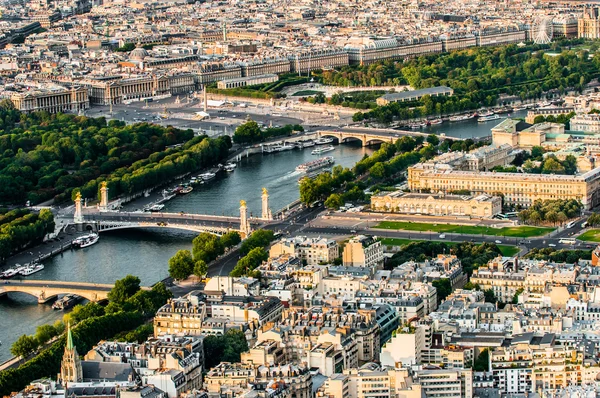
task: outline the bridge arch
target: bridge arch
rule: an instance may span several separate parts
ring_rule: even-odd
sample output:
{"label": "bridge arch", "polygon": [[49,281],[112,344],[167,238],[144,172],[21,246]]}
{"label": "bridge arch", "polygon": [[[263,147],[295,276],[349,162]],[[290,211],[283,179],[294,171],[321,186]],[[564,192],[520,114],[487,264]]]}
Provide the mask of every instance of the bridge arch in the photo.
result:
{"label": "bridge arch", "polygon": [[378,138],[369,138],[366,143],[362,145],[368,146],[377,145],[379,145],[387,142],[389,142]]}
{"label": "bridge arch", "polygon": [[349,143],[360,142],[361,146],[365,146],[365,142],[364,141],[361,137],[357,136],[346,136],[348,137],[344,137],[341,141],[341,143]]}

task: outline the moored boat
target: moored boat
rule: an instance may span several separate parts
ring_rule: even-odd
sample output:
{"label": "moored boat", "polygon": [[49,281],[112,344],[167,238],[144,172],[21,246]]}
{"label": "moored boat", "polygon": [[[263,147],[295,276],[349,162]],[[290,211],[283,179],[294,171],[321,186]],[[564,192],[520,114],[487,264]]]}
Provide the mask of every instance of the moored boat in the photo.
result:
{"label": "moored boat", "polygon": [[180,195],[184,195],[189,193],[193,191],[193,187],[189,185],[184,185],[180,191],[178,192]]}
{"label": "moored boat", "polygon": [[40,271],[44,269],[45,268],[43,264],[38,263],[34,263],[27,266],[18,273],[23,276],[28,276]]}
{"label": "moored boat", "polygon": [[335,150],[335,149],[336,148],[331,145],[329,145],[329,146],[317,148],[312,151],[311,154],[315,155],[319,155],[323,153],[329,152]]}
{"label": "moored boat", "polygon": [[491,114],[493,115],[485,116],[481,116],[478,118],[478,122],[484,122],[496,120],[500,119],[500,116],[496,114]]}
{"label": "moored boat", "polygon": [[93,233],[91,234],[80,237],[76,239],[72,242],[73,246],[80,248],[84,248],[92,245],[98,242],[99,238],[99,234]]}
{"label": "moored boat", "polygon": [[317,145],[320,145],[329,144],[333,143],[334,139],[332,138],[320,138],[316,140],[313,142]]}
{"label": "moored boat", "polygon": [[205,181],[209,181],[215,178],[216,177],[216,173],[208,172],[201,174],[198,176],[201,178]]}
{"label": "moored boat", "polygon": [[228,172],[232,172],[236,169],[237,165],[234,163],[228,163],[224,165],[224,170]]}

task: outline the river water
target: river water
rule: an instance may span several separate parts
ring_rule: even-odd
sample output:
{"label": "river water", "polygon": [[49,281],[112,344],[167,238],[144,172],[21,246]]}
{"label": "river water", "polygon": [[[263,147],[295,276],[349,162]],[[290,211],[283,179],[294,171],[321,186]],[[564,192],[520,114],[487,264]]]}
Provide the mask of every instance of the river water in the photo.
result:
{"label": "river water", "polygon": [[[111,283],[129,274],[139,276],[143,285],[150,285],[168,276],[168,259],[178,250],[191,248],[191,241],[195,235],[186,231],[160,230],[123,230],[103,233],[98,244],[81,250],[68,251],[46,262],[44,270],[28,277],[29,279],[48,280],[81,281],[99,283]],[[260,215],[262,188],[268,188],[271,210],[276,211],[299,198],[298,181],[301,175],[294,170],[297,165],[317,158],[309,148],[301,151],[295,150],[273,154],[257,155],[242,159],[233,173],[223,173],[209,183],[198,186],[188,195],[176,197],[168,203],[163,211],[239,216],[239,199],[246,200],[249,211],[255,215]],[[37,325],[53,322],[63,316],[62,312],[52,310],[51,305],[38,305],[36,299],[25,294],[11,293],[8,297],[0,298],[0,362],[10,358],[10,346],[21,334],[33,334]],[[371,154],[374,149],[339,144],[335,150],[326,154],[334,157],[336,163],[350,168],[365,155]]]}
{"label": "river water", "polygon": [[[69,251],[46,262],[44,270],[29,277],[30,279],[49,280],[80,281],[100,283],[111,283],[129,274],[138,275],[143,285],[150,285],[167,276],[168,260],[178,249],[191,249],[191,241],[194,235],[189,233],[161,229],[157,230],[126,230],[103,233],[98,244],[81,250]],[[267,188],[270,196],[270,208],[274,212],[299,198],[297,181],[300,176],[294,169],[297,165],[316,158],[308,148],[302,151],[295,150],[273,154],[257,155],[242,159],[234,173],[224,173],[207,184],[195,187],[194,191],[187,195],[177,197],[167,203],[164,211],[239,216],[239,200],[245,200],[250,213],[260,215],[262,188]],[[38,305],[34,298],[25,294],[11,293],[8,297],[0,298],[0,362],[10,358],[10,346],[21,334],[34,334],[36,326],[60,319],[64,313],[52,310],[51,305]],[[471,120],[428,127],[422,131],[437,134],[445,133],[449,137],[465,138],[487,136],[499,120],[485,123]],[[337,164],[348,167],[352,166],[365,155],[372,153],[373,149],[340,144],[335,150],[326,154],[334,157]],[[512,116],[523,117],[524,113]]]}

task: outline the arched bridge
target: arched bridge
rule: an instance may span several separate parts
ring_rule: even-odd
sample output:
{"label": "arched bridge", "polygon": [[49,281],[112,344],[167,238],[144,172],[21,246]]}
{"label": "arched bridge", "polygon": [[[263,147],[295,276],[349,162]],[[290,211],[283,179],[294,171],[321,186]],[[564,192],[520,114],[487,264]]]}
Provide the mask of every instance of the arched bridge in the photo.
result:
{"label": "arched bridge", "polygon": [[[133,228],[166,228],[186,230],[196,232],[208,232],[219,235],[232,231],[242,232],[240,226],[240,217],[230,217],[181,213],[109,212],[85,213],[84,229],[92,230],[97,232],[101,232],[113,230]],[[249,219],[250,227],[254,229],[266,224],[269,221],[260,219]]]}
{"label": "arched bridge", "polygon": [[[114,285],[106,284],[99,284],[79,282],[50,281],[38,280],[13,280],[0,282],[0,296],[4,296],[10,292],[19,292],[31,295],[37,298],[39,303],[45,303],[54,299],[61,294],[74,294],[93,302],[107,300],[108,294]],[[142,287],[143,290],[150,290],[146,287]]]}
{"label": "arched bridge", "polygon": [[363,146],[370,146],[370,145],[383,143],[384,142],[393,143],[398,139],[392,134],[364,133],[356,131],[318,131],[316,134],[317,138],[330,137],[336,138],[340,143],[352,141],[357,140],[361,142]]}

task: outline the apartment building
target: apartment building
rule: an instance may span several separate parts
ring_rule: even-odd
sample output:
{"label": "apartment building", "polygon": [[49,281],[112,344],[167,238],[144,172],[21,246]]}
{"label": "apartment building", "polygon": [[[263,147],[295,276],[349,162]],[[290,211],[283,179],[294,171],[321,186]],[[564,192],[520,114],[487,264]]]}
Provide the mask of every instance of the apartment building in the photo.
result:
{"label": "apartment building", "polygon": [[309,238],[301,237],[285,238],[275,243],[269,250],[269,257],[275,258],[285,254],[293,255],[306,262],[307,265],[330,264],[339,256],[339,245],[335,240],[323,238]]}
{"label": "apartment building", "polygon": [[495,348],[490,354],[490,363],[494,378],[494,384],[503,394],[525,394],[541,390],[552,390],[570,385],[582,385],[583,352],[555,344],[555,335],[551,333],[536,335],[532,333],[526,333],[521,335],[514,335],[508,346]]}
{"label": "apartment building", "polygon": [[380,241],[373,237],[369,236],[359,235],[349,240],[344,248],[342,257],[344,266],[373,267],[382,265],[384,260],[383,253],[383,248]]}
{"label": "apartment building", "polygon": [[454,398],[469,398],[473,397],[473,391],[472,387],[473,373],[472,369],[451,370],[449,369],[425,369],[416,371],[414,377],[414,383],[420,384],[423,393],[425,397]]}
{"label": "apartment building", "polygon": [[[306,365],[283,364],[275,366],[264,365],[258,366],[251,363],[234,363],[222,362],[207,373],[205,377],[204,385],[209,394],[217,394],[217,396],[237,396],[236,392],[242,392],[238,389],[246,389],[251,386],[253,390],[265,391],[270,389],[275,394],[278,392],[274,384],[279,383],[289,387],[289,395],[284,395],[288,397],[307,398],[312,398],[312,378],[309,369]],[[266,395],[267,396],[279,397],[278,395]]]}

